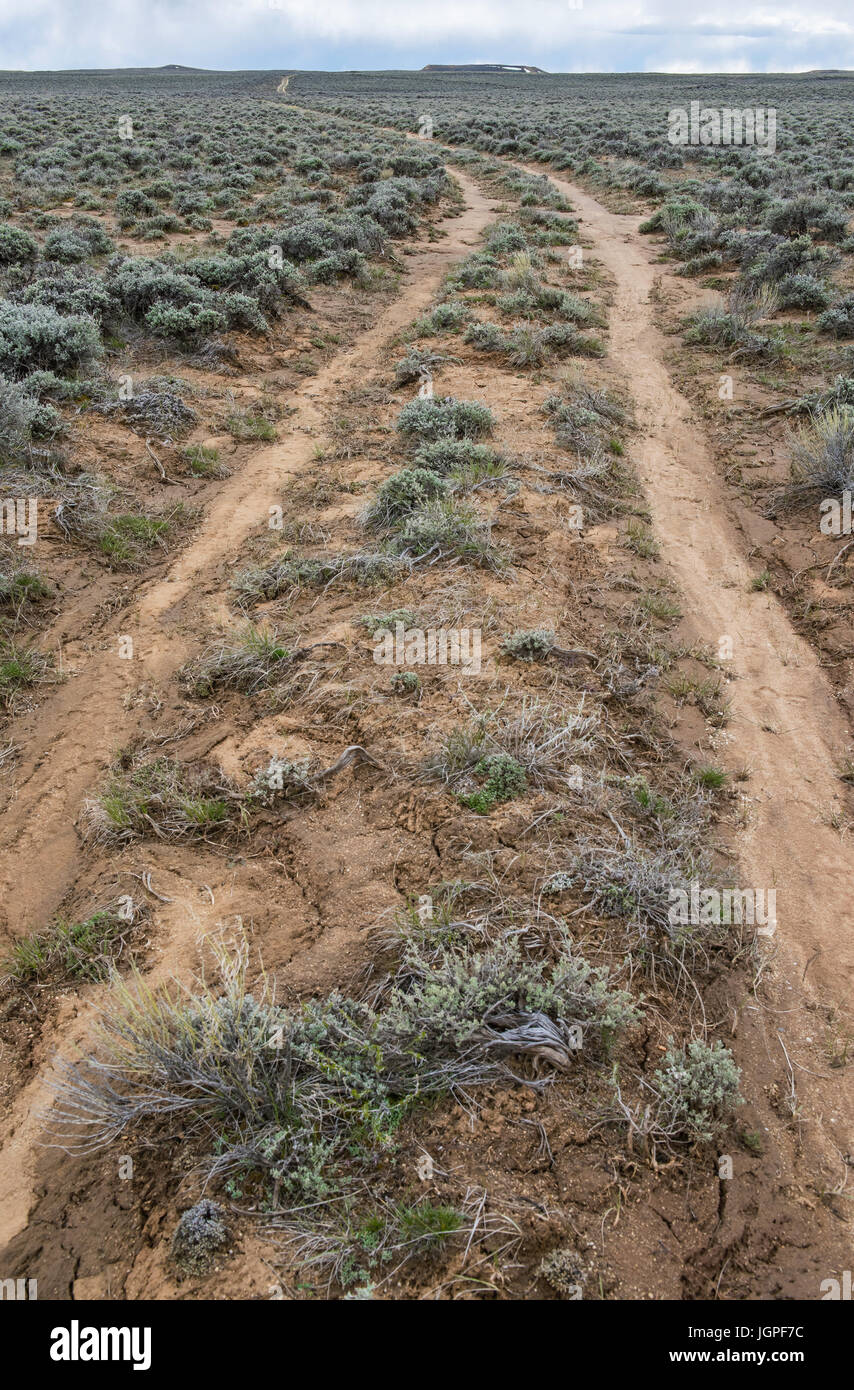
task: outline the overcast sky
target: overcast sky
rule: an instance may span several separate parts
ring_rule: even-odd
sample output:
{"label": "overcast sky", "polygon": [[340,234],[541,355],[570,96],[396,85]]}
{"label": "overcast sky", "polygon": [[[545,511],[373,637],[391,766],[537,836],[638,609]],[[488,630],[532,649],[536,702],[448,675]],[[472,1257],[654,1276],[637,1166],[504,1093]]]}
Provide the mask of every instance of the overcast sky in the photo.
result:
{"label": "overcast sky", "polygon": [[224,69],[355,69],[416,68],[430,62],[524,61],[555,71],[637,71],[698,72],[797,71],[815,68],[854,68],[854,3],[850,0],[725,4],[703,8],[679,0],[504,0],[248,0],[0,0],[0,68],[37,69],[155,66],[168,63]]}

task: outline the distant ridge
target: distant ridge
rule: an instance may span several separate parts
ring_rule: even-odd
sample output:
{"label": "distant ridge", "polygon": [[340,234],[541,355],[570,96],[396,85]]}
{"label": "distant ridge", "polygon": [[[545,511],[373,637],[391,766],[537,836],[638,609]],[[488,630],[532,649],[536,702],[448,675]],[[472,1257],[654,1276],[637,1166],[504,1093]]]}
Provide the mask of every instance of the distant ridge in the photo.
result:
{"label": "distant ridge", "polygon": [[545,70],[535,66],[528,65],[495,64],[482,63],[478,64],[427,64],[421,70],[425,72],[458,71],[513,72],[519,72],[531,74],[545,74]]}

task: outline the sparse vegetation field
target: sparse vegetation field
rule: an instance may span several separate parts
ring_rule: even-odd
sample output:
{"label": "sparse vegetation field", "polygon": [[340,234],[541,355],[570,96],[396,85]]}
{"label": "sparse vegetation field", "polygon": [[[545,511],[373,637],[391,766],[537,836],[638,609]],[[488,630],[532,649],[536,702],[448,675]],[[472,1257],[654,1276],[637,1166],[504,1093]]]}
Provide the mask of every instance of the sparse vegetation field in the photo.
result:
{"label": "sparse vegetation field", "polygon": [[854,141],[849,77],[703,78],[707,106],[775,108],[775,144],[675,143],[667,134],[699,89],[689,77],[473,73],[137,72],[0,75],[0,887],[2,1095],[0,1278],[38,1278],[43,1298],[234,1299],[304,1299],[813,1299],[846,1250],[852,947],[843,930],[850,851],[854,418]]}

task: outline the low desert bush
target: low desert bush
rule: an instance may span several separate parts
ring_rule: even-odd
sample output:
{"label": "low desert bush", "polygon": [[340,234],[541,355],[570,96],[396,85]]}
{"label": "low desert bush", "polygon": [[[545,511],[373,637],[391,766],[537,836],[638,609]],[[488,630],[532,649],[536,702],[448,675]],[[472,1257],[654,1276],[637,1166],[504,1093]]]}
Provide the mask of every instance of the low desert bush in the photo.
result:
{"label": "low desert bush", "polygon": [[405,405],[398,416],[397,429],[402,433],[428,442],[442,439],[476,439],[492,433],[496,422],[489,408],[477,402],[460,401],[453,398],[419,397]]}
{"label": "low desert bush", "polygon": [[729,1050],[720,1042],[709,1045],[701,1039],[694,1039],[678,1048],[671,1038],[666,1057],[643,1088],[652,1100],[644,1099],[633,1108],[624,1102],[618,1084],[616,1090],[622,1116],[628,1123],[632,1135],[638,1137],[644,1146],[672,1148],[676,1145],[712,1141],[724,1128],[736,1106],[742,1102],[739,1091],[740,1073]]}
{"label": "low desert bush", "polygon": [[416,466],[402,470],[389,478],[380,486],[375,497],[363,514],[363,523],[369,527],[379,529],[389,529],[431,500],[442,497],[448,492],[448,484],[443,477],[428,469]]}
{"label": "low desert bush", "polygon": [[491,523],[470,506],[453,498],[440,498],[426,503],[403,518],[392,540],[392,545],[398,554],[407,559],[423,558],[437,550],[442,557],[456,556],[470,563],[500,570],[506,563],[506,558],[491,542]]}
{"label": "low desert bush", "polygon": [[849,294],[841,297],[822,314],[818,321],[818,326],[821,331],[839,339],[846,339],[854,337],[854,294]]}
{"label": "low desert bush", "polygon": [[461,440],[441,439],[420,447],[412,460],[415,466],[460,482],[465,486],[474,486],[479,483],[502,479],[506,475],[508,466],[505,456],[490,446],[467,439]]}
{"label": "low desert bush", "polygon": [[241,798],[231,781],[215,766],[204,764],[182,764],[173,759],[163,757],[150,760],[140,759],[115,769],[103,791],[86,803],[84,814],[84,833],[87,840],[107,844],[152,836],[162,839],[199,837],[234,829],[240,822]]}
{"label": "low desert bush", "polygon": [[77,1151],[97,1149],[148,1121],[184,1145],[189,1139],[205,1145],[208,1174],[261,1172],[290,1204],[323,1200],[347,1183],[355,1160],[370,1164],[387,1148],[403,1117],[415,1106],[471,1087],[518,1081],[521,1057],[555,1068],[578,1065],[580,1038],[586,1054],[606,1045],[638,1016],[626,992],[612,987],[607,970],[590,966],[565,937],[552,961],[525,956],[512,938],[477,951],[467,944],[424,951],[414,939],[405,944],[397,974],[372,1005],[336,994],[290,1007],[278,1005],[265,985],[257,994],[248,991],[246,948],[233,955],[217,950],[223,991],[203,985],[196,989],[118,982],[98,1033],[97,1055],[91,1064],[61,1065],[55,1084],[58,1100],[52,1123],[59,1142]]}
{"label": "low desert bush", "polygon": [[500,647],[503,653],[517,659],[529,662],[544,660],[555,646],[555,633],[544,629],[532,629],[530,630],[518,630],[505,636]]}
{"label": "low desert bush", "polygon": [[21,691],[31,689],[47,679],[51,670],[51,661],[34,648],[24,646],[12,641],[0,639],[0,709],[10,712],[14,709],[17,697]]}
{"label": "low desert bush", "polygon": [[83,921],[57,920],[45,929],[18,940],[4,965],[9,978],[23,983],[34,980],[43,983],[71,983],[77,980],[102,980],[108,978],[125,952],[128,937],[144,912],[128,898],[123,903],[97,911]]}
{"label": "low desert bush", "polygon": [[831,406],[811,416],[809,422],[796,434],[791,447],[791,481],[778,495],[784,503],[795,503],[816,498],[840,497],[844,492],[854,490],[854,405],[843,404]]}
{"label": "low desert bush", "polygon": [[367,585],[378,585],[391,582],[404,574],[409,567],[397,556],[379,551],[340,552],[314,556],[299,556],[288,551],[283,557],[267,566],[251,568],[238,574],[234,582],[235,589],[250,600],[273,599],[282,594],[289,594],[303,587],[323,587],[336,583],[351,583]]}
{"label": "low desert bush", "polygon": [[246,694],[253,694],[276,684],[294,657],[294,651],[283,642],[277,632],[269,626],[247,623],[234,637],[216,643],[184,671],[184,678],[188,688],[193,695],[200,698],[209,698],[217,689],[233,689]]}
{"label": "low desert bush", "polygon": [[38,244],[30,234],[22,229],[6,223],[0,223],[0,266],[25,264],[36,260],[39,253]]}
{"label": "low desert bush", "polygon": [[229,1234],[225,1210],[206,1196],[183,1213],[174,1232],[171,1249],[172,1258],[184,1274],[196,1276],[205,1274],[210,1268],[217,1254],[228,1244]]}
{"label": "low desert bush", "polygon": [[93,318],[82,315],[64,315],[45,305],[14,303],[7,300],[0,303],[0,372],[15,379],[37,368],[54,369],[61,373],[91,365],[101,354],[101,340],[97,324]]}

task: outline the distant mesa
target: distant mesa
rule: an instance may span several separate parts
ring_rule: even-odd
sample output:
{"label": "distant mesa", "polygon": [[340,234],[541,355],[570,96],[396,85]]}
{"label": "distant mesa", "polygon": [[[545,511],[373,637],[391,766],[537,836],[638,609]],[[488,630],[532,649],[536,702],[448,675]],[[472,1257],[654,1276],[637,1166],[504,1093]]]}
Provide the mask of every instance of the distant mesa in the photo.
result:
{"label": "distant mesa", "polygon": [[531,65],[520,65],[480,63],[482,64],[428,64],[423,67],[421,71],[430,72],[441,72],[445,71],[466,72],[472,71],[479,72],[515,72],[531,74],[545,74],[545,70]]}

